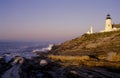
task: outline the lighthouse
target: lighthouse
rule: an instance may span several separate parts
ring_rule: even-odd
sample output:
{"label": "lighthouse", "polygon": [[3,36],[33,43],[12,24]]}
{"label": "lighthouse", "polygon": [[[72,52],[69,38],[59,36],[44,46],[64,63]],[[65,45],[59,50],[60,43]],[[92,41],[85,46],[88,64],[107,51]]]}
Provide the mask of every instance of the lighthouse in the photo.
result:
{"label": "lighthouse", "polygon": [[112,20],[110,16],[110,14],[108,14],[106,18],[105,29],[105,31],[112,31]]}

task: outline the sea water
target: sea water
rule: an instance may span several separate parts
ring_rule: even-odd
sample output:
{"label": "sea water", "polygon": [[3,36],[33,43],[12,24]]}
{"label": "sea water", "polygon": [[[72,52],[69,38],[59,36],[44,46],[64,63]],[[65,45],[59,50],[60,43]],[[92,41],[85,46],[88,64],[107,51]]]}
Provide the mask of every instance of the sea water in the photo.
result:
{"label": "sea water", "polygon": [[45,43],[41,42],[0,42],[0,57],[6,56],[4,57],[6,57],[6,61],[8,61],[12,58],[16,56],[21,56],[26,58],[30,58],[37,55],[34,53],[37,51],[41,52],[40,51],[44,52],[46,49],[46,51],[51,49],[52,45],[50,44],[49,46],[49,43],[43,42]]}

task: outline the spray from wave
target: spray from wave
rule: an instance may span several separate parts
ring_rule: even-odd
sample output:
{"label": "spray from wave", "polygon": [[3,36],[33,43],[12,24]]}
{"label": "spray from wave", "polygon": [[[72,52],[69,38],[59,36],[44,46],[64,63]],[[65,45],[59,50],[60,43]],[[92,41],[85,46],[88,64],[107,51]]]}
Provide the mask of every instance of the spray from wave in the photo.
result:
{"label": "spray from wave", "polygon": [[53,46],[53,44],[49,44],[48,47],[47,47],[40,49],[36,49],[31,52],[47,52],[51,50]]}

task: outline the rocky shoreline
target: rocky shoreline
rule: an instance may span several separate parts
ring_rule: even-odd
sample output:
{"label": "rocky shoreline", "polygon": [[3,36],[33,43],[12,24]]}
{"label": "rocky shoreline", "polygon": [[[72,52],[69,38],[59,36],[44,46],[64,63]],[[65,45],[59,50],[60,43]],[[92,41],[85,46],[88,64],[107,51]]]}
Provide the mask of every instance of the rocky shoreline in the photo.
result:
{"label": "rocky shoreline", "polygon": [[120,78],[120,76],[119,72],[114,72],[104,69],[106,68],[96,67],[90,67],[82,66],[84,67],[74,66],[63,66],[58,62],[53,61],[47,57],[45,56],[39,56],[33,57],[30,59],[19,56],[15,56],[15,57],[11,59],[11,60],[7,62],[5,61],[5,57],[0,58],[0,78]]}

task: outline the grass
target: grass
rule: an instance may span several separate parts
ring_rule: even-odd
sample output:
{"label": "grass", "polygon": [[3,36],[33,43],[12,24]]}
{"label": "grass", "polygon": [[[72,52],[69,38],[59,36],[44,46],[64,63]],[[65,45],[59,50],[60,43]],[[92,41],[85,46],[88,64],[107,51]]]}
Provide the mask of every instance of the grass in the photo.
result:
{"label": "grass", "polygon": [[54,55],[48,55],[48,59],[49,58],[54,61],[60,62],[62,65],[67,66],[75,65],[78,66],[87,66],[94,67],[98,66],[103,67],[109,67],[120,68],[120,63],[115,61],[109,61],[105,60],[107,61],[103,60],[99,60],[94,58],[90,58],[89,56],[68,56]]}
{"label": "grass", "polygon": [[55,60],[59,59],[61,61],[69,61],[70,60],[75,61],[86,60],[90,60],[89,56],[67,56],[55,55],[48,55],[48,57],[54,59]]}
{"label": "grass", "polygon": [[65,65],[78,65],[82,64],[83,60],[84,61],[90,60],[89,56],[68,56],[54,55],[48,55],[48,58],[52,59],[53,61],[57,61],[63,63]]}

